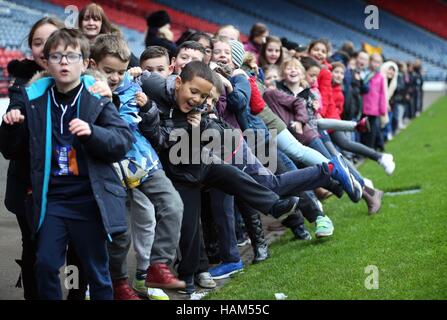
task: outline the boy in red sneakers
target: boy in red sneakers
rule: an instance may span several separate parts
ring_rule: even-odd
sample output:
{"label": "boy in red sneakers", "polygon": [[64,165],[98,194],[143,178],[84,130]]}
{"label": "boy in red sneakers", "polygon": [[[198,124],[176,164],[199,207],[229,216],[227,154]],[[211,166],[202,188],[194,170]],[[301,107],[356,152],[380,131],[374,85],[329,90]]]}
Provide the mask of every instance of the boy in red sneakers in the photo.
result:
{"label": "boy in red sneakers", "polygon": [[[113,100],[120,113],[121,118],[128,123],[135,140],[131,149],[117,167],[129,192],[131,203],[132,236],[137,257],[137,271],[134,286],[142,295],[151,296],[144,284],[144,278],[147,287],[167,289],[184,288],[186,284],[174,276],[169,267],[175,258],[180,234],[180,229],[183,213],[183,204],[178,193],[174,188],[170,180],[166,177],[157,154],[152,146],[140,132],[137,125],[141,119],[138,115],[141,109],[147,109],[149,104],[146,96],[126,72],[130,58],[130,51],[126,43],[121,37],[114,35],[100,35],[96,41],[92,50],[90,66],[104,75],[113,93]],[[127,281],[127,268],[125,262],[128,250],[127,242],[114,240],[109,246],[112,274],[116,299],[133,299],[132,292]],[[155,208],[155,216],[151,216],[151,212],[148,208],[136,207],[134,201],[136,188],[150,200]],[[147,230],[152,228],[156,219],[155,231]]]}

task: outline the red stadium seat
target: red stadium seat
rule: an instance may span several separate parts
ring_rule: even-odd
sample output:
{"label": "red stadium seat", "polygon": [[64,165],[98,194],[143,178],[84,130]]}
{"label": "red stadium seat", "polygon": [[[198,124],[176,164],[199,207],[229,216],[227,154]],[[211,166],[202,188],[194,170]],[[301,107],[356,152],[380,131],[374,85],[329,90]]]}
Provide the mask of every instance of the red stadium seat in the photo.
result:
{"label": "red stadium seat", "polygon": [[447,4],[441,2],[436,0],[428,0],[424,1],[416,0],[409,0],[405,1],[395,0],[373,0],[369,2],[394,14],[412,22],[446,39],[447,39]]}
{"label": "red stadium seat", "polygon": [[[172,22],[172,28],[174,35],[174,39],[178,38],[182,32],[188,29],[193,29],[210,33],[214,33],[218,30],[219,26],[206,20],[194,17],[190,15],[160,4],[148,0],[124,1],[113,0],[111,1],[100,0],[95,1],[102,6],[110,20],[116,24],[123,25],[129,28],[137,30],[141,32],[146,32],[147,28],[146,20],[146,16],[155,11],[160,10],[166,10],[170,15]],[[72,4],[73,0],[50,0],[49,2],[62,6],[66,6]],[[79,0],[75,2],[80,8],[92,2],[85,0]],[[241,35],[241,39],[245,42],[247,38],[246,35]]]}

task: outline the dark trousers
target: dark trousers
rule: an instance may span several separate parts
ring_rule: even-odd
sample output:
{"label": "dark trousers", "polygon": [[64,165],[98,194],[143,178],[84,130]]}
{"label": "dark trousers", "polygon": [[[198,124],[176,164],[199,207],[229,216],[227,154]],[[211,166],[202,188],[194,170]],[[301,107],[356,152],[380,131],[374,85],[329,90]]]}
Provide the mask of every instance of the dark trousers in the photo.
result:
{"label": "dark trousers", "polygon": [[[264,167],[257,159],[245,143],[242,147],[244,154],[244,163],[235,165],[253,178],[260,184],[268,188],[277,194],[282,197],[296,195],[303,191],[312,190],[319,187],[326,187],[330,182],[330,173],[322,165],[318,165],[297,170],[290,170],[276,175]],[[286,161],[286,155],[278,151],[277,162]],[[321,146],[325,147],[321,142]]]}
{"label": "dark trousers", "polygon": [[[180,277],[189,276],[197,272],[200,259],[200,228],[201,194],[201,186],[213,187],[231,195],[235,195],[240,202],[244,203],[252,208],[267,214],[277,202],[279,199],[278,195],[267,188],[259,184],[251,177],[237,168],[227,164],[212,164],[206,166],[203,172],[201,184],[194,185],[180,182],[174,180],[174,185],[181,197],[185,205],[181,231],[180,246],[179,244],[181,258],[178,267],[178,273]],[[243,211],[242,214],[250,214]]]}
{"label": "dark trousers", "polygon": [[59,270],[64,264],[66,257],[66,247],[70,240],[75,249],[86,273],[90,287],[90,294],[92,299],[97,300],[109,300],[113,299],[113,293],[108,264],[108,258],[106,246],[106,236],[103,225],[98,212],[97,218],[85,221],[68,219],[47,215],[38,235],[37,243],[36,264],[35,266],[37,283],[40,298],[46,300],[62,300],[62,293],[59,276]]}
{"label": "dark trousers", "polygon": [[370,122],[371,128],[370,132],[361,134],[361,143],[375,150],[378,149],[383,150],[384,145],[383,138],[381,132],[380,117],[376,116],[368,116]]}
{"label": "dark trousers", "polygon": [[203,236],[203,231],[202,233],[203,228],[201,227],[199,227],[200,235],[200,246],[199,265],[197,271],[197,273],[208,272],[209,265],[209,261],[208,257],[206,253],[205,242]]}
{"label": "dark trousers", "polygon": [[[24,295],[24,299],[29,300],[38,300],[39,298],[35,274],[36,252],[36,241],[32,238],[32,234],[30,226],[25,214],[17,214],[16,216],[21,233],[22,243],[21,268],[21,278],[23,283]],[[72,265],[77,267],[79,271],[79,285],[77,289],[70,289],[68,292],[67,300],[84,300],[87,287],[87,281],[85,273],[82,267],[78,256],[73,248],[72,244],[69,243],[67,253],[67,265]]]}
{"label": "dark trousers", "polygon": [[[320,208],[318,204],[318,200],[313,190],[303,191],[298,194],[300,200],[298,204],[298,208],[302,214],[294,213],[294,225],[299,225],[304,223],[303,215],[311,224],[315,222],[318,216],[324,216],[324,214]],[[282,152],[278,150],[278,155],[277,174],[280,174],[296,170],[298,170],[297,166],[294,163],[287,155]]]}
{"label": "dark trousers", "polygon": [[240,258],[235,231],[234,199],[234,197],[216,189],[210,189],[211,209],[218,233],[220,257],[223,262],[238,262]]}
{"label": "dark trousers", "polygon": [[23,282],[24,294],[24,298],[27,300],[35,300],[39,299],[34,270],[34,267],[36,259],[36,242],[32,238],[32,233],[27,219],[25,214],[21,215],[17,213],[16,217],[20,228],[22,241],[21,269],[21,277]]}
{"label": "dark trousers", "polygon": [[200,236],[200,226],[201,196],[201,191],[199,186],[194,186],[173,181],[174,186],[179,193],[182,200],[185,205],[183,214],[180,240],[179,244],[180,258],[177,271],[180,278],[184,278],[186,276],[190,276],[197,272],[200,260],[201,245]]}
{"label": "dark trousers", "polygon": [[[203,241],[202,246],[205,252],[201,252],[201,256],[207,256],[207,263],[212,263],[212,264],[220,262],[220,250],[218,240],[218,233],[213,215],[210,192],[206,191],[202,191],[201,200],[202,198],[201,219],[201,228],[203,237]],[[204,269],[202,262],[200,270]],[[209,270],[207,265],[205,270]],[[203,260],[201,257],[201,261]]]}
{"label": "dark trousers", "polygon": [[69,243],[67,251],[66,264],[77,267],[79,271],[79,284],[78,288],[69,289],[67,297],[67,300],[85,300],[85,295],[87,288],[88,283],[88,279],[83,267],[80,259],[75,249],[74,248],[73,244]]}
{"label": "dark trousers", "polygon": [[345,132],[339,131],[335,131],[330,134],[332,142],[342,149],[366,157],[375,161],[379,161],[381,154],[369,147],[361,143],[356,142],[349,139],[345,134]]}

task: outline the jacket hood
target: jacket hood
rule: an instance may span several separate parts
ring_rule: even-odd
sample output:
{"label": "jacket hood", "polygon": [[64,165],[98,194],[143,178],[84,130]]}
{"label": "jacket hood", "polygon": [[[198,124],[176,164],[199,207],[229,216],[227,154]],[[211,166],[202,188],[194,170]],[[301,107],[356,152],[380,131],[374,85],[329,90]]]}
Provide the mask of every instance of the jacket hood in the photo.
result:
{"label": "jacket hood", "polygon": [[128,90],[129,90],[129,88],[136,85],[136,83],[132,81],[132,77],[126,72],[122,82],[119,85],[115,90],[113,93],[116,94],[120,95]]}
{"label": "jacket hood", "polygon": [[175,96],[175,86],[177,75],[174,74],[169,76],[166,79],[166,92],[168,93],[170,100],[171,98],[171,104],[175,107],[173,108],[179,110]]}
{"label": "jacket hood", "polygon": [[[386,84],[387,101],[388,99],[388,102],[393,95],[397,87],[398,73],[398,67],[396,63],[392,61],[387,61],[380,66],[380,71],[385,80]],[[388,83],[387,72],[390,67],[394,68],[395,72],[394,76],[391,80],[389,84]]]}
{"label": "jacket hood", "polygon": [[[30,101],[38,98],[45,94],[46,91],[55,84],[54,78],[48,76],[49,73],[43,72],[36,75],[36,76],[33,82],[30,82],[29,86],[27,86],[25,90]],[[91,75],[86,74],[81,77],[81,81],[84,85],[86,89],[90,88],[97,80]],[[101,100],[101,96],[99,94],[95,94],[89,93],[93,96]]]}

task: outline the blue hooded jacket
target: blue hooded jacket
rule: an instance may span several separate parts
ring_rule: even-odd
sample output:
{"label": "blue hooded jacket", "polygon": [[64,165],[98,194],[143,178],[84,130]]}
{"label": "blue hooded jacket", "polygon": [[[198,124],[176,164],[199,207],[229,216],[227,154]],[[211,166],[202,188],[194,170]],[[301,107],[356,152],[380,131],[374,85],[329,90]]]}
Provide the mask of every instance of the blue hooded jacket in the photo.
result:
{"label": "blue hooded jacket", "polygon": [[[96,80],[90,76],[84,76],[80,79],[84,84],[77,106],[78,118],[88,123],[92,133],[88,138],[80,138],[85,153],[92,190],[100,212],[105,231],[109,235],[126,231],[127,227],[125,216],[125,202],[126,194],[111,163],[122,160],[134,141],[128,126],[120,117],[114,105],[106,98],[92,94],[87,90]],[[26,88],[22,88],[22,94],[24,101],[18,101],[10,108],[19,109],[25,117],[25,122],[13,126],[2,124],[0,130],[0,140],[5,142],[2,146],[2,152],[6,152],[12,160],[21,157],[29,152],[33,202],[32,207],[33,233],[37,232],[42,225],[46,216],[47,196],[50,180],[52,132],[51,102],[49,90],[54,84],[54,78],[48,77],[40,79]]]}
{"label": "blue hooded jacket", "polygon": [[141,179],[140,184],[154,171],[162,168],[162,166],[158,156],[155,150],[150,143],[141,133],[138,127],[141,118],[139,115],[140,109],[137,104],[135,98],[136,93],[142,91],[141,87],[137,83],[133,81],[130,75],[126,72],[124,79],[114,92],[119,98],[120,103],[119,112],[121,117],[128,125],[136,141],[132,145],[125,158],[130,160],[127,165],[131,167],[125,168],[132,173],[135,173],[137,168],[131,168],[133,166],[137,166],[148,174]]}

